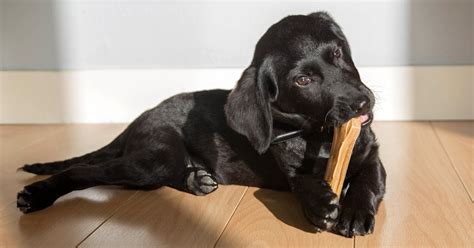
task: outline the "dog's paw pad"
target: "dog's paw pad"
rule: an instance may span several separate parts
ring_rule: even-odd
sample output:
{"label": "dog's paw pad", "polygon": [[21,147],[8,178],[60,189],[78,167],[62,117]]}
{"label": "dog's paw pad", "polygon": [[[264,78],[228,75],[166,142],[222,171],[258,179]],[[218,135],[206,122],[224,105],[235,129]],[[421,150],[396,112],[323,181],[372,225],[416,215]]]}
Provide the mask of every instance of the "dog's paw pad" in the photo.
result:
{"label": "dog's paw pad", "polygon": [[17,195],[17,208],[24,213],[28,213],[32,211],[32,208],[30,203],[31,197],[31,193],[25,189],[25,190],[20,191]]}
{"label": "dog's paw pad", "polygon": [[28,213],[43,209],[53,204],[57,197],[56,197],[44,186],[43,182],[38,182],[27,186],[21,191],[17,195],[17,208],[24,213]]}
{"label": "dog's paw pad", "polygon": [[314,208],[310,209],[308,207],[304,207],[303,210],[306,217],[315,227],[317,231],[326,230],[330,230],[337,222],[338,212],[338,206],[330,206],[331,209],[327,211],[315,210],[318,208]]}
{"label": "dog's paw pad", "polygon": [[326,182],[321,182],[320,187],[313,192],[310,191],[309,193],[300,195],[302,202],[304,213],[306,217],[317,229],[326,230],[331,230],[337,223],[338,218],[340,213],[340,207],[338,198],[336,194],[334,194],[329,186]]}
{"label": "dog's paw pad", "polygon": [[338,214],[339,212],[337,207],[336,206],[333,210],[326,214],[325,218],[327,219],[331,219],[335,220],[338,216]]}
{"label": "dog's paw pad", "polygon": [[196,195],[204,195],[210,193],[214,191],[218,188],[218,185],[215,179],[210,173],[203,169],[198,169],[198,170],[190,172],[190,173],[187,178],[187,186],[189,191]]}

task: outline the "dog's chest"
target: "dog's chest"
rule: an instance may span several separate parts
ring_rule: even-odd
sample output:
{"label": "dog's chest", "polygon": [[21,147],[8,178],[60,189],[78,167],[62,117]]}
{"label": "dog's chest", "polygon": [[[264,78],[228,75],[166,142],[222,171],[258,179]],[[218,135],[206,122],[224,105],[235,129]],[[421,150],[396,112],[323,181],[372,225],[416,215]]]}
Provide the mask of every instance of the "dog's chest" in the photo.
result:
{"label": "dog's chest", "polygon": [[303,159],[305,154],[308,152],[318,156],[315,157],[322,159],[328,159],[330,155],[331,143],[329,142],[317,142],[313,143],[311,142],[307,142],[302,138],[299,137],[282,143],[283,144],[280,149],[286,153],[291,156],[295,156],[300,159]]}
{"label": "dog's chest", "polygon": [[280,166],[290,174],[297,173],[317,173],[324,170],[330,154],[331,143],[329,142],[318,139],[312,139],[308,141],[307,139],[301,137],[297,137],[275,145],[273,152],[275,156],[280,163]]}
{"label": "dog's chest", "polygon": [[299,165],[303,161],[304,157],[307,147],[307,143],[302,137],[297,137],[277,144],[275,150],[274,154],[284,163],[288,165],[295,166]]}

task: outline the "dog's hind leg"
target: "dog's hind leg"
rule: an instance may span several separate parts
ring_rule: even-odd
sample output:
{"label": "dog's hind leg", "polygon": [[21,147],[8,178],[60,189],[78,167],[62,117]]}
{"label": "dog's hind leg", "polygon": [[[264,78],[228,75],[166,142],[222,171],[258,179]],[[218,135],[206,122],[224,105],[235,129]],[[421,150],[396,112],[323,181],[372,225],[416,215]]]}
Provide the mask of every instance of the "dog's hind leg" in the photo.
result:
{"label": "dog's hind leg", "polygon": [[39,175],[52,175],[61,172],[74,166],[81,166],[92,165],[100,163],[117,158],[121,155],[123,148],[124,136],[124,132],[109,144],[98,150],[81,156],[61,161],[42,163],[27,164],[18,169],[21,170]]}
{"label": "dog's hind leg", "polygon": [[99,185],[120,185],[128,187],[151,189],[166,185],[172,186],[183,189],[184,162],[179,165],[175,164],[174,158],[169,158],[165,154],[159,155],[151,151],[144,151],[110,161],[103,164],[81,167],[73,167],[67,170],[54,175],[45,180],[39,181],[24,187],[22,191],[18,193],[17,200],[17,206],[22,212],[26,213],[42,209],[51,205],[58,198],[72,191],[83,189]]}
{"label": "dog's hind leg", "polygon": [[119,185],[134,188],[151,189],[163,186],[170,186],[186,192],[185,178],[186,162],[187,153],[182,140],[177,133],[171,133],[169,130],[165,133],[161,132],[159,136],[159,142],[147,145],[141,150],[133,151],[121,157],[102,163],[94,165],[86,166],[73,167],[50,177],[48,179],[36,182],[25,187],[17,196],[17,206],[21,211],[26,213],[42,209],[49,206],[58,198],[72,191],[83,189],[99,185]]}
{"label": "dog's hind leg", "polygon": [[218,186],[217,182],[214,176],[206,169],[195,160],[191,159],[187,159],[187,163],[186,172],[187,170],[186,183],[187,191],[193,194],[200,196],[208,194],[216,190]]}

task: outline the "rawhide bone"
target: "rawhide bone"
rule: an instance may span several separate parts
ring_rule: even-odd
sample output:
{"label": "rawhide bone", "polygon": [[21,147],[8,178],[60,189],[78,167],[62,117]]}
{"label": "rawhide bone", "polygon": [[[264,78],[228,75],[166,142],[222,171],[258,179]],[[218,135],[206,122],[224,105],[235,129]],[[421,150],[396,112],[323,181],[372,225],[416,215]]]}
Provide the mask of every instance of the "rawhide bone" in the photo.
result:
{"label": "rawhide bone", "polygon": [[345,177],[348,168],[354,145],[359,135],[361,128],[361,121],[359,117],[356,117],[343,124],[341,127],[334,129],[333,141],[331,147],[330,156],[329,158],[325,175],[325,179],[329,184],[331,188],[334,192],[339,198],[342,191]]}

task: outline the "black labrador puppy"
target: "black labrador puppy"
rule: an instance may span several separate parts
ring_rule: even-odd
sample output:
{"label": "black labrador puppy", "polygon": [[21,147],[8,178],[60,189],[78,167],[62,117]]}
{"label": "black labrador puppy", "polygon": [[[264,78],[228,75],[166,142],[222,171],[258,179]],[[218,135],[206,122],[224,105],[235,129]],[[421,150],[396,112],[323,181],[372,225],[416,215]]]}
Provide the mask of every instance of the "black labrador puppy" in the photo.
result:
{"label": "black labrador puppy", "polygon": [[[306,217],[315,225],[317,230],[329,230],[349,237],[371,233],[374,227],[374,216],[385,192],[385,171],[378,155],[378,147],[375,136],[370,127],[375,96],[362,82],[352,60],[348,42],[340,28],[330,16],[323,12],[306,15],[289,16],[270,27],[257,44],[252,62],[245,70],[233,90],[213,90],[179,94],[164,101],[154,108],[145,112],[129,125],[127,129],[108,145],[96,151],[83,156],[59,162],[25,165],[22,170],[41,175],[53,175],[47,179],[30,184],[18,193],[17,206],[22,212],[27,213],[48,207],[58,198],[72,191],[100,185],[119,185],[132,188],[149,189],[168,186],[197,195],[205,195],[215,190],[219,184],[234,184],[293,191],[300,200]],[[363,127],[354,149],[347,175],[344,193],[340,202],[323,178],[326,166],[333,129],[352,118],[358,116],[363,120]]]}

